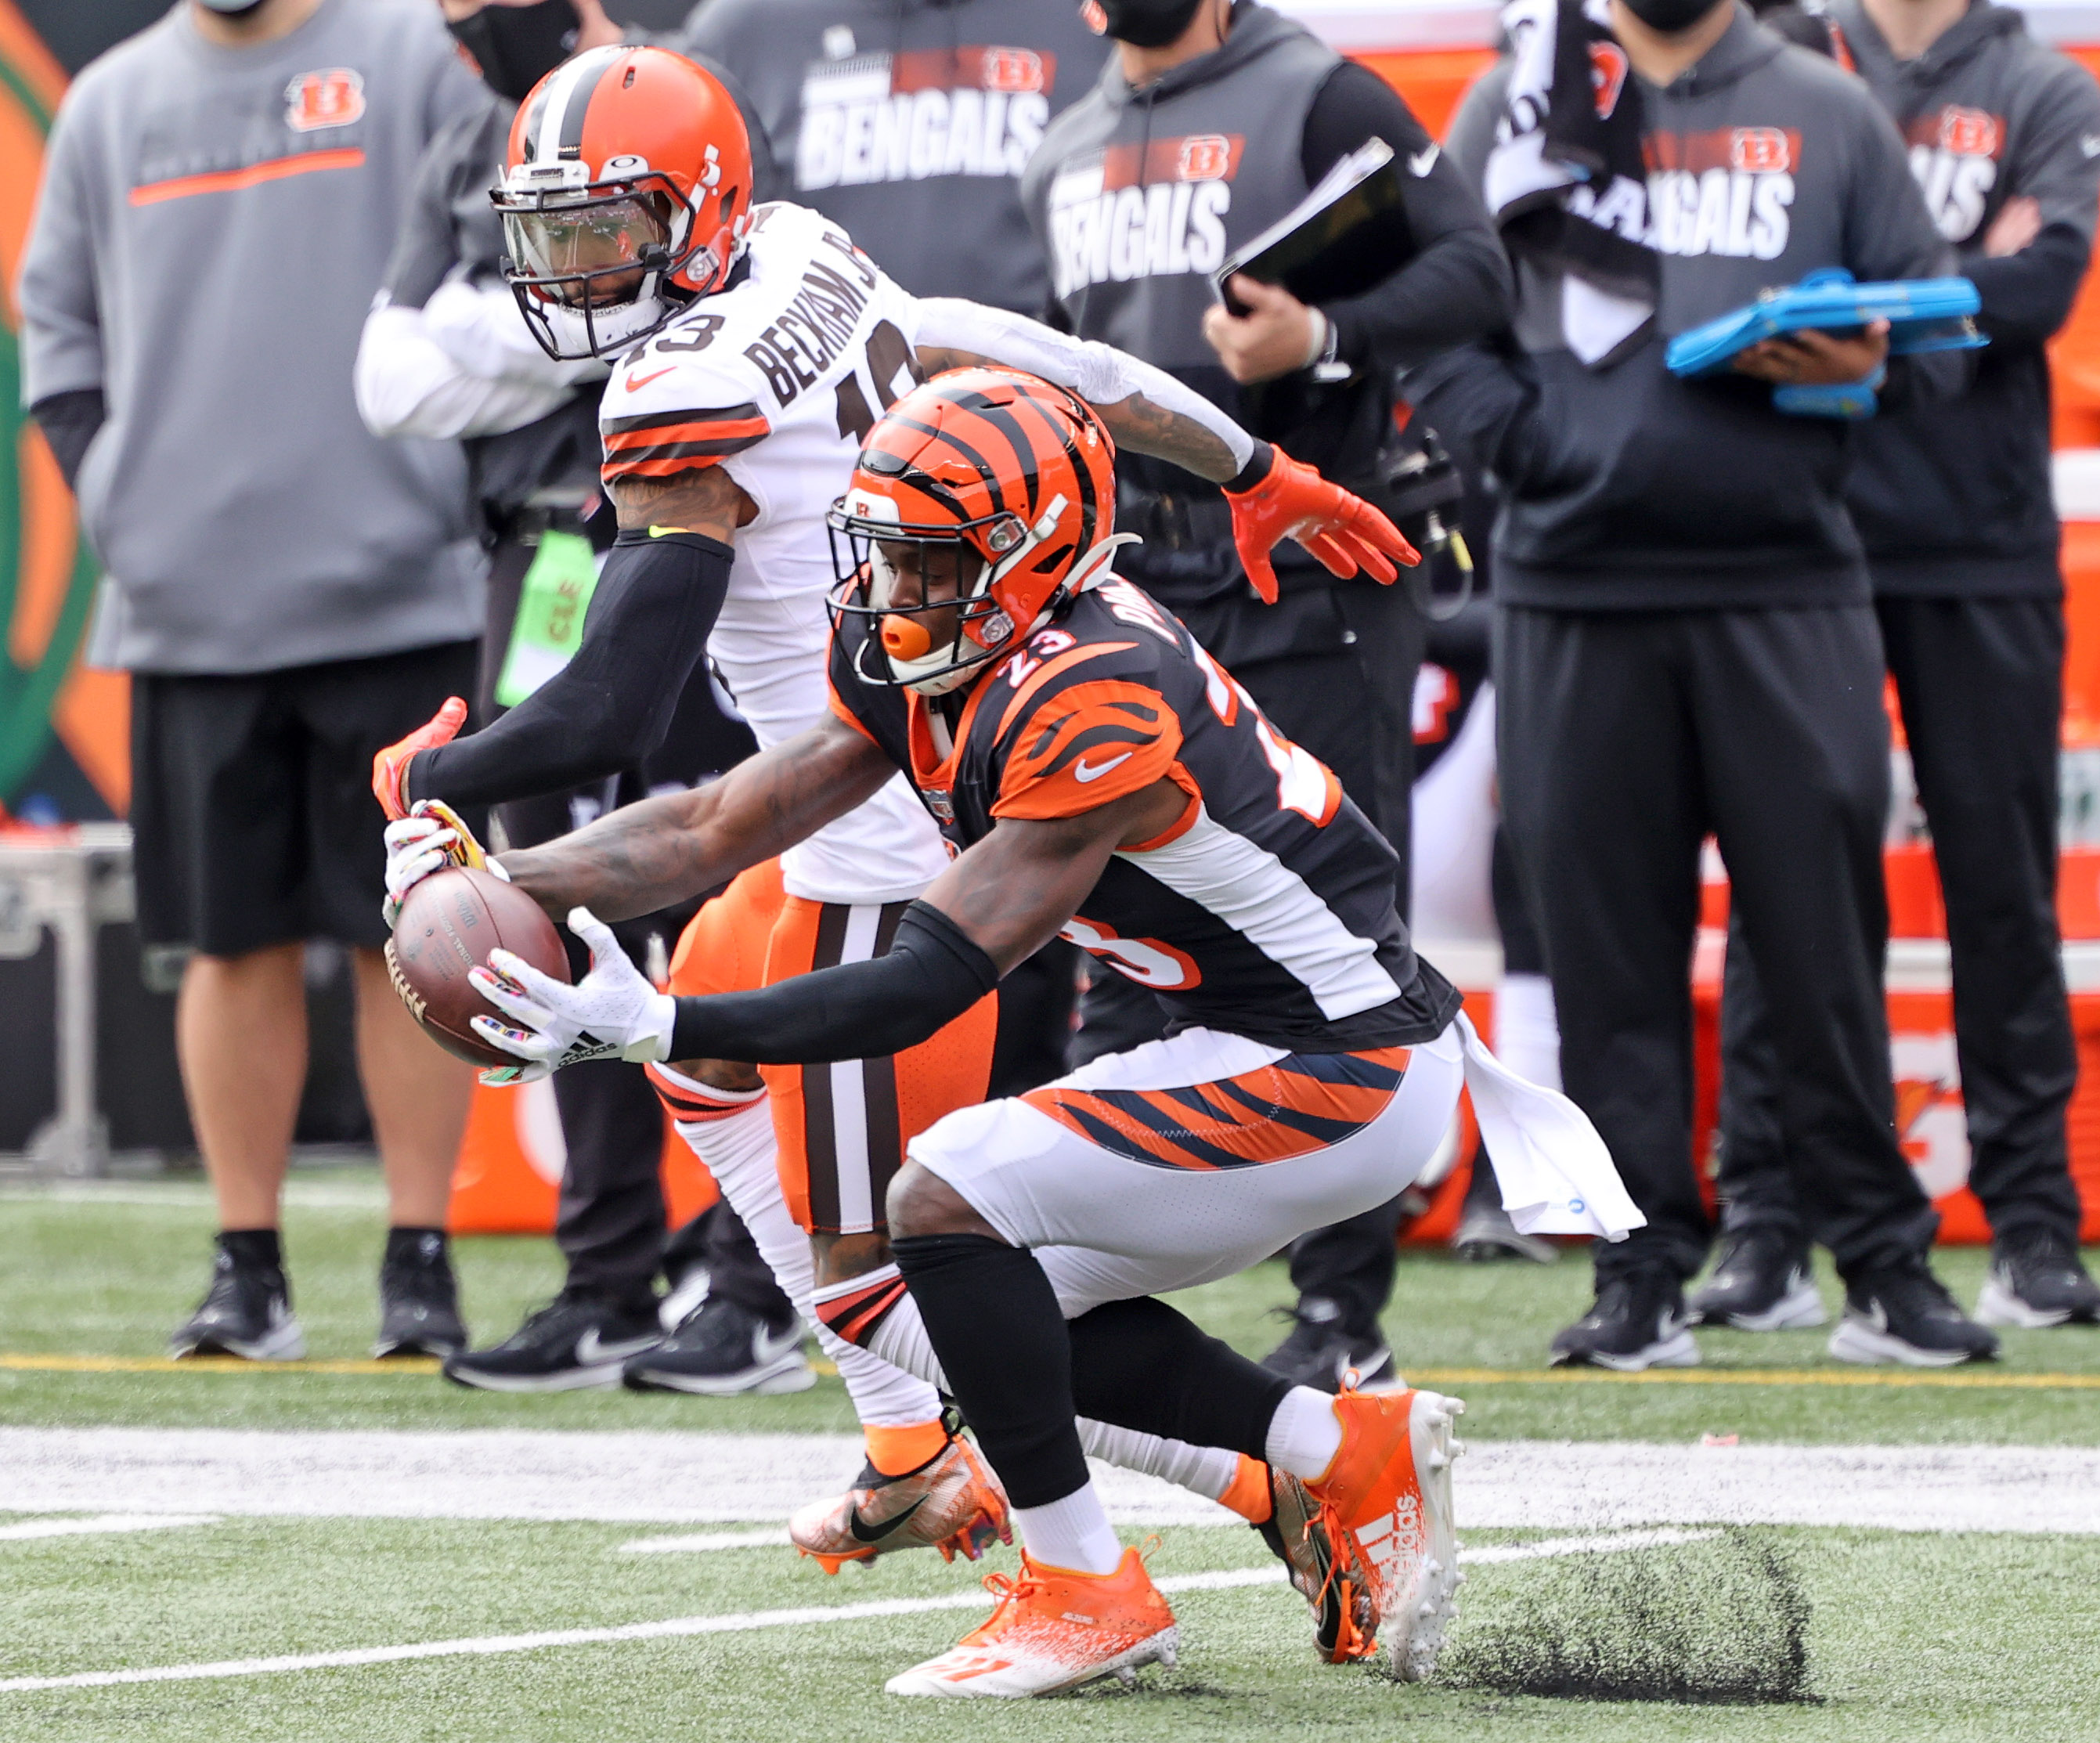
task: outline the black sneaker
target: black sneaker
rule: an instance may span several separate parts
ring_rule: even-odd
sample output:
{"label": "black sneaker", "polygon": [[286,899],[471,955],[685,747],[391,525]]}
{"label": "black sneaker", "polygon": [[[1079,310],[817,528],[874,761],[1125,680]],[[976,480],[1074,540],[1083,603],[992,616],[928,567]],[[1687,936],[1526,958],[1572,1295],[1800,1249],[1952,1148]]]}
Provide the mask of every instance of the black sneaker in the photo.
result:
{"label": "black sneaker", "polygon": [[1520,1260],[1542,1264],[1555,1262],[1560,1255],[1558,1248],[1547,1240],[1519,1231],[1502,1205],[1492,1200],[1467,1209],[1449,1243],[1458,1259],[1471,1262],[1493,1262]]}
{"label": "black sneaker", "polygon": [[1756,1332],[1815,1327],[1825,1324],[1828,1314],[1811,1276],[1806,1252],[1782,1230],[1758,1226],[1726,1238],[1714,1274],[1688,1301],[1690,1321],[1694,1325],[1723,1326]]}
{"label": "black sneaker", "polygon": [[624,1364],[624,1384],[634,1390],[661,1389],[712,1396],[767,1395],[805,1391],[814,1386],[816,1377],[802,1350],[803,1329],[798,1317],[779,1327],[737,1302],[710,1296],[667,1339]]}
{"label": "black sneaker", "polygon": [[381,1324],[373,1354],[376,1359],[418,1356],[447,1357],[466,1349],[469,1337],[458,1311],[457,1292],[446,1235],[436,1229],[390,1230],[380,1274]]}
{"label": "black sneaker", "polygon": [[1867,1273],[1848,1282],[1846,1310],[1828,1345],[1829,1354],[1840,1360],[1868,1365],[1897,1363],[1909,1366],[1935,1367],[1996,1357],[2000,1344],[1993,1333],[1965,1317],[1947,1289],[1920,1260],[1909,1265]]}
{"label": "black sneaker", "polygon": [[1282,1342],[1262,1359],[1261,1366],[1297,1384],[1335,1394],[1349,1370],[1355,1370],[1358,1387],[1398,1385],[1392,1352],[1375,1330],[1352,1334],[1341,1326],[1339,1308],[1330,1301],[1308,1295],[1297,1307],[1276,1309],[1277,1313],[1295,1322]]}
{"label": "black sneaker", "polygon": [[617,1387],[624,1363],[662,1340],[652,1301],[629,1304],[608,1301],[593,1293],[566,1291],[531,1315],[510,1339],[488,1350],[458,1352],[447,1358],[442,1370],[447,1378],[465,1386],[506,1392],[538,1392]]}
{"label": "black sneaker", "polygon": [[1654,1366],[1688,1366],[1699,1364],[1701,1353],[1691,1335],[1679,1281],[1666,1269],[1650,1266],[1599,1278],[1595,1300],[1589,1313],[1558,1334],[1551,1342],[1550,1360],[1553,1366],[1595,1366],[1623,1372],[1637,1372]]}
{"label": "black sneaker", "polygon": [[169,1349],[173,1358],[205,1355],[229,1355],[254,1361],[298,1361],[307,1353],[302,1331],[292,1313],[287,1280],[280,1268],[240,1264],[222,1241],[214,1257],[214,1275],[210,1288],[190,1319],[172,1335]]}
{"label": "black sneaker", "polygon": [[2069,1323],[2100,1324],[2100,1289],[2080,1261],[2075,1242],[2049,1229],[2017,1231],[1993,1242],[1992,1265],[1980,1294],[1975,1319],[1983,1325],[2043,1329]]}

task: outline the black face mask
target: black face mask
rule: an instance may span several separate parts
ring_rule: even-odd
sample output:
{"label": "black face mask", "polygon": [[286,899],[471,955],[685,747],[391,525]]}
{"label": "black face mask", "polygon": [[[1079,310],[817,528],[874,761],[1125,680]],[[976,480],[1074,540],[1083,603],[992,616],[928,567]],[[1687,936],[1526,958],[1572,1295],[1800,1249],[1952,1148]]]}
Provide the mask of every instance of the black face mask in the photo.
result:
{"label": "black face mask", "polygon": [[1140,48],[1160,48],[1176,40],[1185,32],[1203,0],[1095,0],[1106,20],[1106,36]]}
{"label": "black face mask", "polygon": [[448,24],[451,34],[474,56],[488,86],[500,95],[521,104],[540,80],[569,56],[580,23],[571,0],[538,0],[536,4],[522,7],[488,4],[468,18]]}
{"label": "black face mask", "polygon": [[1664,33],[1674,33],[1688,29],[1714,10],[1716,0],[1624,0],[1630,11],[1650,28]]}

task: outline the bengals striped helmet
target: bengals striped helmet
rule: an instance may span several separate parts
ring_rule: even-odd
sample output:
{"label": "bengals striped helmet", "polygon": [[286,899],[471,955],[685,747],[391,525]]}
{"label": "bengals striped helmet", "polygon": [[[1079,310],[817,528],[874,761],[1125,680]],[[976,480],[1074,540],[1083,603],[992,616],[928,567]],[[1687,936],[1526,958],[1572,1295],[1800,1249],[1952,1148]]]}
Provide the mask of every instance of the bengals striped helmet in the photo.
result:
{"label": "bengals striped helmet", "polygon": [[831,596],[834,618],[861,616],[871,631],[857,658],[862,677],[934,695],[960,686],[1101,575],[1117,545],[1134,541],[1114,536],[1114,444],[1091,407],[1070,391],[1019,371],[982,366],[945,372],[897,401],[869,432],[848,489],[827,514],[838,584]]}
{"label": "bengals striped helmet", "polygon": [[505,179],[491,196],[505,224],[507,257],[505,271],[529,327],[549,355],[564,360],[607,355],[659,329],[695,297],[717,289],[729,274],[747,229],[752,172],[747,128],[732,97],[713,76],[687,58],[662,48],[610,46],[579,54],[542,78],[520,106],[510,132]]}

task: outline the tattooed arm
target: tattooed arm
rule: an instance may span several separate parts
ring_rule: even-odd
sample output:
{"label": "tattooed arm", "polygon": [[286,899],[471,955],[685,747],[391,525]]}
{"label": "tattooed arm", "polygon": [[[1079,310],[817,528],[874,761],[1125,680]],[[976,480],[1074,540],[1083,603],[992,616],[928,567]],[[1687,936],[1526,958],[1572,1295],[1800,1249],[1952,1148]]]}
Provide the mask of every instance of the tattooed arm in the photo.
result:
{"label": "tattooed arm", "polygon": [[761,752],[705,787],[623,806],[583,829],[538,847],[505,852],[501,864],[510,878],[558,920],[574,906],[588,907],[602,919],[619,920],[654,911],[725,882],[745,868],[774,857],[867,800],[897,771],[870,740],[835,719],[827,719],[796,737]]}
{"label": "tattooed arm", "polygon": [[1163,372],[1106,344],[1077,340],[1025,317],[958,298],[922,298],[917,305],[921,323],[915,350],[928,374],[951,368],[990,364],[1021,368],[1072,390],[1092,404],[1119,447],[1165,459],[1215,483],[1232,481],[1248,466],[1259,444],[1208,400]]}
{"label": "tattooed arm", "polygon": [[1076,393],[1092,405],[1120,447],[1162,458],[1222,487],[1232,514],[1234,542],[1248,580],[1262,598],[1274,603],[1278,590],[1269,554],[1285,537],[1295,538],[1327,570],[1343,579],[1363,572],[1387,585],[1419,556],[1382,513],[1271,445],[1252,437],[1207,399],[1162,371],[1103,343],[1079,341],[1021,316],[960,299],[926,298],[918,301],[917,356],[928,372],[993,363],[1027,371]]}

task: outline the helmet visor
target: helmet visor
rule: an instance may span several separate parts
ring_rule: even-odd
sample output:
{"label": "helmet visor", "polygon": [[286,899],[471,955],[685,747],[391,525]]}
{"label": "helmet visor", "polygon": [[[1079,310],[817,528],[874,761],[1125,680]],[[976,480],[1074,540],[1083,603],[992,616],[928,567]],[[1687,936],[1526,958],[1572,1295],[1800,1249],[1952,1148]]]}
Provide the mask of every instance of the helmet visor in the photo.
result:
{"label": "helmet visor", "polygon": [[574,307],[606,307],[633,300],[650,271],[662,271],[669,263],[669,228],[654,196],[624,195],[609,198],[554,205],[505,209],[502,214],[506,244],[514,268],[512,282],[527,284],[545,298]]}

